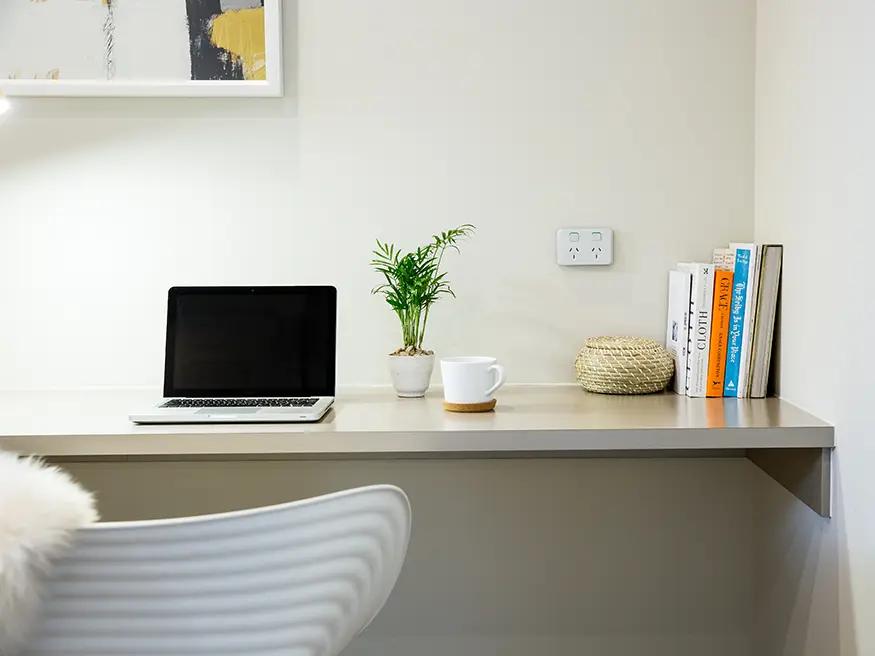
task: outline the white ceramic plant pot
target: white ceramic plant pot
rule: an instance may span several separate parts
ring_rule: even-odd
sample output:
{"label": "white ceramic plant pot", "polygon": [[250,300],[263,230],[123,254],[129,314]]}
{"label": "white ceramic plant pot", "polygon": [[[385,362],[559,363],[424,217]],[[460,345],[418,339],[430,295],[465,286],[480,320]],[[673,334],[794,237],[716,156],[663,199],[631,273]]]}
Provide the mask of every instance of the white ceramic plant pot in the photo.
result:
{"label": "white ceramic plant pot", "polygon": [[429,387],[434,367],[435,355],[418,355],[416,356],[389,356],[389,366],[393,385],[398,396],[404,398],[416,398],[424,396]]}

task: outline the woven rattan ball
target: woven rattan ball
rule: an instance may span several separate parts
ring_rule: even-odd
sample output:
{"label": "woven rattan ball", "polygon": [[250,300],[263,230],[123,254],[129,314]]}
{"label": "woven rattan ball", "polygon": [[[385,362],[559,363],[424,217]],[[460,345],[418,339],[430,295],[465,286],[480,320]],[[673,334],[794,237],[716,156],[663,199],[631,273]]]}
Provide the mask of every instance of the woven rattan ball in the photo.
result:
{"label": "woven rattan ball", "polygon": [[586,391],[607,394],[632,395],[653,393],[663,391],[667,386],[674,372],[674,363],[669,353],[661,344],[649,339],[634,337],[596,337],[586,339],[585,345],[576,358],[575,369],[578,380]]}

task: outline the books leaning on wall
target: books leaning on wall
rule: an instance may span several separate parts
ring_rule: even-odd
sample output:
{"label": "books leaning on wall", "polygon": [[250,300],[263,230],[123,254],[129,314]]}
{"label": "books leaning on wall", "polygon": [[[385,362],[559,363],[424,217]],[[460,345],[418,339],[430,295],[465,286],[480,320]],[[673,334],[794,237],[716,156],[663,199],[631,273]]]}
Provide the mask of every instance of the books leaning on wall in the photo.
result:
{"label": "books leaning on wall", "polygon": [[767,391],[784,246],[773,244],[738,243],[726,248],[715,249],[711,263],[681,263],[669,274],[669,295],[666,345],[675,361],[674,391],[692,397],[740,397],[763,398]]}

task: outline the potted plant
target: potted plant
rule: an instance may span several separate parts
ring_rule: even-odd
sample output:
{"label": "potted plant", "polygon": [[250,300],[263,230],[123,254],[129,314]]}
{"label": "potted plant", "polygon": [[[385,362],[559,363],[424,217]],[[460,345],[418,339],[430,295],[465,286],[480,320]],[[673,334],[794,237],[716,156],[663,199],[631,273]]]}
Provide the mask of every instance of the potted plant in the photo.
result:
{"label": "potted plant", "polygon": [[393,244],[383,243],[378,239],[371,266],[384,277],[384,282],[372,289],[372,293],[382,295],[400,320],[402,335],[402,346],[388,356],[393,385],[399,397],[411,398],[422,397],[428,389],[434,366],[434,352],[423,348],[427,324],[431,307],[443,295],[455,296],[442,268],[444,254],[449,249],[459,252],[458,243],[474,234],[475,226],[464,224],[456,228],[433,236],[431,242],[406,254]]}

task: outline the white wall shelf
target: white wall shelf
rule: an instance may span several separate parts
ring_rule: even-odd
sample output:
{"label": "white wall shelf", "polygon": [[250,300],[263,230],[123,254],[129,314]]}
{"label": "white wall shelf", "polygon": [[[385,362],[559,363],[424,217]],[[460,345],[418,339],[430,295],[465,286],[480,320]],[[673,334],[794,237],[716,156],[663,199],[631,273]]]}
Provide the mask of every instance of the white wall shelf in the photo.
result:
{"label": "white wall shelf", "polygon": [[746,457],[819,514],[830,516],[830,463],[834,440],[834,428],[781,399],[691,399],[673,394],[642,396],[608,396],[588,394],[573,386],[511,386],[501,391],[496,412],[476,416],[444,412],[438,391],[423,400],[397,399],[390,389],[376,388],[339,393],[337,406],[320,424],[262,425],[255,424],[164,426],[134,426],[127,419],[128,413],[147,408],[161,395],[143,390],[0,393],[0,449],[66,460],[236,460],[305,458],[686,457]]}

